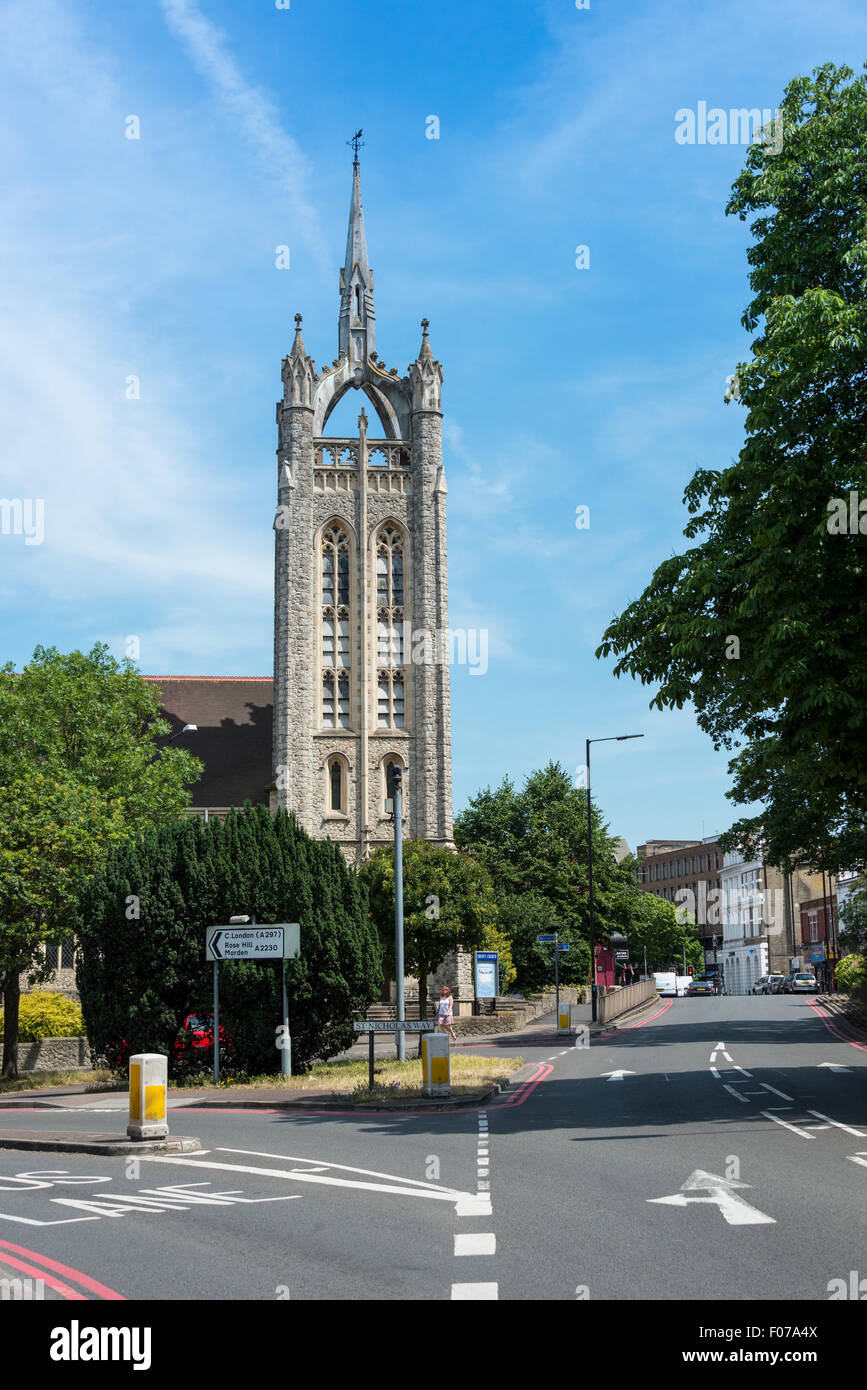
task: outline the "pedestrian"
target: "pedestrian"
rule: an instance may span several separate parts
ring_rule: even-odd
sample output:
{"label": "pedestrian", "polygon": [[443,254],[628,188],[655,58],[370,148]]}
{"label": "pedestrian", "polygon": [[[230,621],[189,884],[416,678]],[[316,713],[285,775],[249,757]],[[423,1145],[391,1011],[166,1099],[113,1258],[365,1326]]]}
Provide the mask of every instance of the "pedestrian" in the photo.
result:
{"label": "pedestrian", "polygon": [[453,1042],[457,1041],[453,1025],[453,1001],[451,991],[448,986],[443,986],[440,1000],[438,1004],[438,1028],[440,1032],[448,1031]]}

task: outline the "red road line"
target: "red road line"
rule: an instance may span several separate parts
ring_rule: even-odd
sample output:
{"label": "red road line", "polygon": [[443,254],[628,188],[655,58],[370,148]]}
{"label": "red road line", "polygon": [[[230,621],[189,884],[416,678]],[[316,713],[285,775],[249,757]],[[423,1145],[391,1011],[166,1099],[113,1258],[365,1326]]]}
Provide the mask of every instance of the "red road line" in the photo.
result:
{"label": "red road line", "polygon": [[496,1110],[521,1105],[526,1101],[539,1084],[553,1072],[554,1068],[552,1064],[546,1063],[539,1063],[537,1073],[521,1083],[512,1097],[503,1102],[493,1104],[486,1108]]}
{"label": "red road line", "polygon": [[61,1281],[54,1278],[41,1268],[31,1265],[4,1253],[0,1263],[19,1269],[29,1276],[34,1276],[67,1300],[86,1301],[86,1296]]}
{"label": "red road line", "polygon": [[856,1041],[848,1037],[831,1021],[832,1015],[824,1013],[820,1004],[814,1000],[808,1000],[807,1005],[813,1010],[815,1014],[823,1023],[827,1030],[840,1040],[862,1051],[867,1052],[867,1044]]}
{"label": "red road line", "polygon": [[5,1252],[11,1251],[42,1263],[45,1268],[63,1275],[105,1300],[127,1301],[125,1296],[111,1289],[77,1270],[51,1258],[7,1241],[0,1239],[0,1259],[7,1259]]}
{"label": "red road line", "polygon": [[616,1033],[621,1032],[630,1031],[636,1028],[644,1026],[648,1023],[659,1017],[672,1007],[674,1000],[670,998],[662,1007],[648,1017],[623,1027],[622,1028],[615,1026],[612,1032]]}

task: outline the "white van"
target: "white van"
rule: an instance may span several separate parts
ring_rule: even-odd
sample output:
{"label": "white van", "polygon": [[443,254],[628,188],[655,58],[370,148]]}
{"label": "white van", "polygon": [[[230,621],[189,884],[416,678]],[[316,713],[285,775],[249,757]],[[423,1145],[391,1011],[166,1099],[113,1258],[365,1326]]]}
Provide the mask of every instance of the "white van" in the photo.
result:
{"label": "white van", "polygon": [[673,972],[654,972],[654,982],[660,996],[685,997],[694,979],[690,976],[680,976]]}

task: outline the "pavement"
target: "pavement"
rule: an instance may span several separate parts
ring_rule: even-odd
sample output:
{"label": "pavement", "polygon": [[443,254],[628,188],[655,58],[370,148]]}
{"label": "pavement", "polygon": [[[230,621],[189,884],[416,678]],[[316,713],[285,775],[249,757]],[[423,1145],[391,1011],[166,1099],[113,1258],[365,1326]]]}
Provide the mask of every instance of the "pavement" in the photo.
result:
{"label": "pavement", "polygon": [[[750,1321],[768,1322],[759,1305],[789,1299],[815,1303],[867,1293],[867,1039],[853,1035],[818,1000],[797,995],[662,1000],[640,1017],[571,1045],[543,1020],[519,1039],[527,1067],[507,1092],[473,1109],[379,1113],[255,1108],[214,1110],[183,1103],[174,1107],[171,1126],[195,1130],[202,1152],[128,1157],[82,1154],[41,1156],[0,1149],[0,1256],[46,1272],[77,1299],[429,1301],[572,1301],[579,1300],[742,1301]],[[0,1098],[0,1132],[80,1130],[82,1106],[35,1108]],[[107,1135],[119,1126],[116,1112],[90,1108],[87,1129]],[[492,1053],[515,1045],[508,1034],[473,1050]]]}

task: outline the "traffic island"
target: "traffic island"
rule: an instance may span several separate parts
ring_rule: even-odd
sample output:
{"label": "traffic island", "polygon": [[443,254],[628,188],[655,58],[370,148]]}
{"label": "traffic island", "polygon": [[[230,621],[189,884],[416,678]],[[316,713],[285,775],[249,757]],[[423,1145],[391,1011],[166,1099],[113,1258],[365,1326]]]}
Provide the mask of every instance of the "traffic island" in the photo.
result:
{"label": "traffic island", "polygon": [[69,1131],[53,1132],[17,1130],[0,1134],[0,1149],[10,1149],[73,1153],[100,1154],[111,1156],[135,1156],[143,1154],[166,1154],[189,1153],[201,1150],[202,1144],[197,1138],[180,1136],[148,1140],[131,1140],[119,1135],[107,1135],[98,1133]]}

